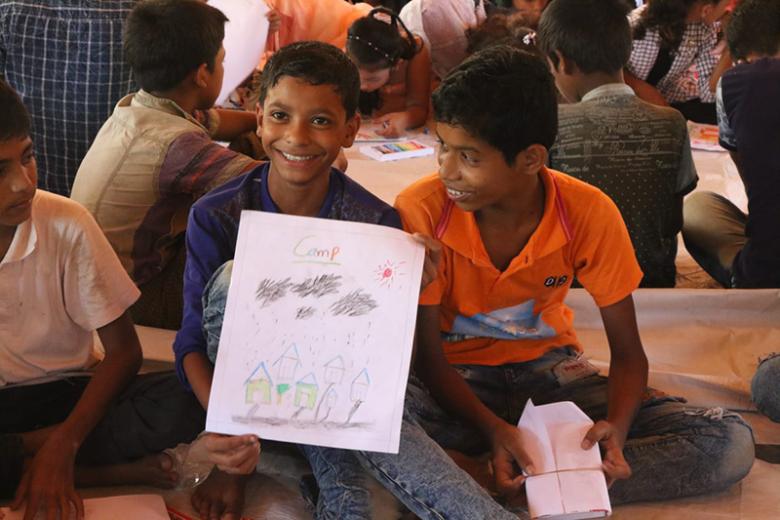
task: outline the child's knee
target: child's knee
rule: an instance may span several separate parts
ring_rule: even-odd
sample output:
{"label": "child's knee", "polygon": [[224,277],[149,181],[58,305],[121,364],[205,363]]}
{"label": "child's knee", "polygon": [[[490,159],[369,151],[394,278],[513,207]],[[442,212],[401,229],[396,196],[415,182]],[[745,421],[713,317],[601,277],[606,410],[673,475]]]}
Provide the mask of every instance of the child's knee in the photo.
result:
{"label": "child's knee", "polygon": [[752,430],[740,417],[735,414],[720,419],[723,429],[724,441],[721,449],[711,455],[717,458],[713,486],[721,489],[729,487],[744,478],[750,472],[755,456],[755,445]]}
{"label": "child's knee", "polygon": [[751,389],[752,391],[752,398],[760,412],[764,414],[775,422],[780,422],[780,354],[776,353],[769,356],[760,362],[752,381]]}

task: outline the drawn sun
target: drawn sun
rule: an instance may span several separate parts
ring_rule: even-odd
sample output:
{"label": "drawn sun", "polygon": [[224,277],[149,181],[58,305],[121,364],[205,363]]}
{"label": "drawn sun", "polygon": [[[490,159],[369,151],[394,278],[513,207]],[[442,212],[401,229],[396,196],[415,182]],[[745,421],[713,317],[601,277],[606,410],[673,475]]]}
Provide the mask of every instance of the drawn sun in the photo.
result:
{"label": "drawn sun", "polygon": [[406,262],[400,262],[396,263],[388,260],[381,264],[375,269],[376,278],[380,285],[387,287],[391,287],[398,276],[402,276],[406,273],[401,272],[400,267]]}

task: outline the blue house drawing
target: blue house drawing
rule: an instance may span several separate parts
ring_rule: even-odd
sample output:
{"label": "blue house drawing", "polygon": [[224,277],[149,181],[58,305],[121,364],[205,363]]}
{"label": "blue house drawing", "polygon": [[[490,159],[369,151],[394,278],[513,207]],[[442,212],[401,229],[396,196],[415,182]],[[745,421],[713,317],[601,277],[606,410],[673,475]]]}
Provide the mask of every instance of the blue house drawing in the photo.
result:
{"label": "blue house drawing", "polygon": [[296,390],[294,402],[295,406],[308,408],[313,409],[317,400],[318,389],[318,385],[313,372],[312,371],[296,383]]}
{"label": "blue house drawing", "polygon": [[265,362],[261,362],[250,375],[245,382],[246,391],[245,396],[245,400],[247,404],[270,404],[273,384],[270,374],[267,369]]}
{"label": "blue house drawing", "polygon": [[326,384],[332,385],[341,383],[343,379],[345,370],[344,362],[342,356],[339,355],[330,360],[324,365],[325,369],[324,379]]}
{"label": "blue house drawing", "polygon": [[364,402],[366,399],[370,385],[370,378],[365,367],[353,380],[351,385],[350,398],[352,402]]}
{"label": "blue house drawing", "polygon": [[293,344],[287,348],[281,356],[274,362],[272,366],[276,367],[277,378],[282,381],[290,381],[294,378],[295,372],[299,366],[302,366],[296,344]]}

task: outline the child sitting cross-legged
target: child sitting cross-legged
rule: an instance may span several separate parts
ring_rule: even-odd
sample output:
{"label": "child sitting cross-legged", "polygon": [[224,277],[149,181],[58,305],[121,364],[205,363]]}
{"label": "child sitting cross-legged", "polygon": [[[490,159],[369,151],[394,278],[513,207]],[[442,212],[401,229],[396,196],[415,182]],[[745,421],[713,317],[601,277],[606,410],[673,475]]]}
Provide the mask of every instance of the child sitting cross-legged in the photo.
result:
{"label": "child sitting cross-legged", "polygon": [[[780,4],[774,0],[743,0],[735,10],[727,31],[727,41],[738,64],[722,76],[718,91],[719,141],[729,152],[737,167],[746,190],[749,213],[745,214],[730,201],[721,195],[713,192],[696,192],[685,201],[683,235],[686,247],[699,264],[724,287],[751,288],[780,288],[780,184],[778,174],[780,167],[780,102],[776,94],[780,78]],[[773,353],[761,361],[752,382],[752,394],[759,410],[776,422],[780,422],[780,355]],[[767,345],[767,352],[776,351],[777,345]]]}
{"label": "child sitting cross-legged", "polygon": [[199,0],[151,0],[137,3],[127,18],[124,39],[124,53],[141,90],[120,100],[111,116],[102,127],[80,166],[70,196],[86,207],[95,218],[127,271],[141,290],[141,297],[132,309],[134,321],[139,324],[176,330],[181,323],[182,279],[185,259],[184,234],[188,212],[194,201],[211,189],[257,165],[251,158],[226,149],[214,140],[230,141],[243,133],[255,131],[256,123],[252,112],[212,109],[222,86],[225,53],[222,43],[226,19],[222,12]]}
{"label": "child sitting cross-legged", "polygon": [[[176,481],[171,458],[160,454],[161,450],[192,440],[203,428],[204,415],[196,400],[181,388],[172,371],[136,376],[143,356],[128,310],[140,294],[90,214],[75,201],[36,189],[37,168],[30,138],[30,118],[17,94],[0,80],[0,209],[0,424],[0,498],[15,497],[14,506],[26,505],[25,519],[32,519],[40,508],[47,518],[68,518],[69,508],[83,513],[83,505],[74,487],[117,484],[146,484],[171,487]],[[100,362],[93,349],[93,335],[96,330],[105,351]]]}
{"label": "child sitting cross-legged", "polygon": [[[519,492],[524,479],[519,468],[533,474],[516,423],[529,397],[537,404],[571,400],[596,422],[581,441],[584,449],[600,443],[613,504],[644,500],[658,500],[722,490],[746,476],[754,458],[752,432],[736,413],[691,408],[680,399],[647,391],[648,363],[639,337],[632,296],[642,277],[626,228],[614,203],[595,187],[544,166],[558,127],[555,85],[545,63],[535,56],[508,46],[495,46],[476,53],[452,71],[432,95],[439,147],[439,174],[419,180],[400,194],[395,202],[407,230],[437,238],[443,246],[438,277],[422,292],[418,315],[415,372],[425,387],[412,385],[406,402],[419,422],[442,447],[473,455],[491,451],[497,489],[510,497]],[[609,377],[602,376],[586,359],[573,327],[573,313],[563,302],[575,275],[592,297],[600,310],[611,353]]]}
{"label": "child sitting cross-legged", "polygon": [[[560,105],[558,137],[550,152],[550,165],[603,190],[617,205],[625,222],[644,276],[641,285],[645,287],[674,287],[676,279],[677,236],[682,227],[682,198],[696,187],[697,175],[691,152],[686,121],[677,110],[648,103],[638,98],[624,82],[622,72],[631,52],[631,31],[622,6],[617,0],[554,0],[543,14],[539,30],[539,45],[549,60],[559,91],[570,103]],[[594,20],[584,25],[582,19]]]}
{"label": "child sitting cross-legged", "polygon": [[[396,212],[330,165],[343,147],[350,146],[359,127],[359,118],[356,114],[359,79],[354,66],[338,48],[323,43],[305,42],[284,47],[275,53],[266,65],[261,78],[259,102],[257,108],[258,131],[269,157],[269,162],[227,183],[196,202],[190,215],[186,235],[188,255],[184,284],[184,320],[174,343],[177,370],[182,381],[196,395],[203,407],[207,407],[234,254],[241,211],[246,209],[371,223],[400,227],[400,220]],[[193,507],[205,518],[239,515],[243,506],[244,478],[217,470],[192,494]],[[317,517],[346,518],[368,516],[368,491],[351,494],[350,499],[339,499],[341,490],[334,480],[330,486],[320,479],[320,504],[317,509]],[[328,468],[358,466],[348,451],[306,446],[303,451],[312,464],[315,476],[328,475]],[[351,481],[345,471],[341,477],[345,483]]]}

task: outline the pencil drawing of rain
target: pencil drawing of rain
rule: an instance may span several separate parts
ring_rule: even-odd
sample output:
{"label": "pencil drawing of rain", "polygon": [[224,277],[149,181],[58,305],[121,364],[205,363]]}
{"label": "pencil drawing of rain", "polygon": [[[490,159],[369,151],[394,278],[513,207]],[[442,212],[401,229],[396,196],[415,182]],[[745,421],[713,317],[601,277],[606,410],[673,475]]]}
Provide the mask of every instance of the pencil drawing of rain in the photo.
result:
{"label": "pencil drawing of rain", "polygon": [[229,434],[256,433],[260,438],[343,448],[397,453],[424,254],[424,249],[405,233],[395,229],[375,225],[244,211],[241,218],[233,270],[208,411],[207,430]]}

